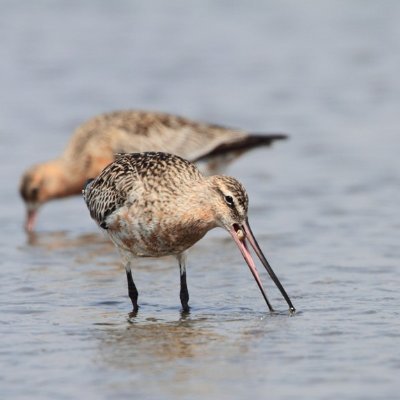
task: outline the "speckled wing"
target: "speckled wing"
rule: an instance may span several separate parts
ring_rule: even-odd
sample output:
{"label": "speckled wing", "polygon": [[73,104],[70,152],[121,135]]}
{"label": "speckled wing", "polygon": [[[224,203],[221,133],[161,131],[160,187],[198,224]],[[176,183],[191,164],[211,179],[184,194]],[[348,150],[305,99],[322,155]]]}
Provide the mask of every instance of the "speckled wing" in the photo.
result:
{"label": "speckled wing", "polygon": [[[191,161],[197,160],[207,155],[223,144],[228,145],[244,139],[247,135],[243,132],[228,129],[213,125],[197,123],[191,121],[183,118],[174,116],[157,114],[154,119],[148,126],[147,134],[138,137],[135,146],[139,147],[141,151],[152,151],[156,150],[178,155]],[[128,147],[130,143],[126,142],[126,146],[122,147]]]}
{"label": "speckled wing", "polygon": [[133,111],[119,111],[100,115],[86,122],[76,130],[65,153],[65,158],[76,158],[86,152],[100,156],[107,150],[113,153],[127,153],[153,151],[160,151],[177,155],[189,160],[194,161],[203,157],[223,145],[225,149],[229,148],[230,144],[239,143],[245,140],[248,136],[245,132],[210,124],[200,123],[178,116],[161,113],[131,110]]}
{"label": "speckled wing", "polygon": [[[83,196],[92,217],[102,228],[107,229],[106,222],[107,217],[121,207],[130,206],[146,196],[146,192],[156,192],[159,187],[170,193],[176,191],[185,184],[189,185],[194,181],[202,178],[200,173],[196,166],[186,160],[171,154],[160,152],[144,152],[146,153],[116,154],[116,160],[105,168],[96,179],[88,182],[83,190]],[[176,180],[177,174],[182,179]]]}
{"label": "speckled wing", "polygon": [[83,196],[92,217],[102,228],[107,229],[105,221],[108,216],[120,207],[127,205],[132,198],[131,194],[134,190],[136,185],[140,185],[140,180],[134,165],[129,162],[127,157],[121,157],[117,155],[116,161],[109,165],[102,171],[98,177],[88,182],[83,190]]}

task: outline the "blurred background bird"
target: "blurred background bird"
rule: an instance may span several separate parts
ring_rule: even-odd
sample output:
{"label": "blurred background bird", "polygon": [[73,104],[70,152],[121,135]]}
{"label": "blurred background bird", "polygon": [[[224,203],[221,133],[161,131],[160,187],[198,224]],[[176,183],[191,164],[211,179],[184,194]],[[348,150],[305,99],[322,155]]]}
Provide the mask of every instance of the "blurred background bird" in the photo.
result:
{"label": "blurred background bird", "polygon": [[26,205],[25,229],[29,232],[33,231],[39,207],[51,200],[79,194],[85,182],[90,178],[97,176],[103,168],[113,161],[116,153],[125,153],[149,151],[163,151],[177,155],[194,162],[202,163],[207,171],[214,171],[220,169],[247,150],[259,146],[267,146],[277,140],[286,139],[286,135],[278,133],[252,134],[242,130],[229,128],[217,125],[198,122],[186,118],[164,113],[129,110],[102,114],[87,121],[76,129],[62,154],[58,158],[32,166],[23,174],[20,185],[20,193]]}

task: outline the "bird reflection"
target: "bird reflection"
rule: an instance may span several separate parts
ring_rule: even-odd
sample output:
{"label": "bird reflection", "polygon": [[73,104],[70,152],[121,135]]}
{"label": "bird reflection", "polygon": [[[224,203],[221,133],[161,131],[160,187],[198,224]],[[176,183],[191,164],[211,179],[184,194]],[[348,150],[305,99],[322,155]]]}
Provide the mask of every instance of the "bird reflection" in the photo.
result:
{"label": "bird reflection", "polygon": [[152,367],[156,368],[158,362],[167,362],[187,358],[192,358],[201,355],[205,355],[205,349],[211,349],[207,344],[211,341],[221,341],[223,337],[206,329],[197,327],[197,322],[184,317],[176,322],[162,322],[149,319],[145,322],[136,323],[135,321],[128,325],[126,329],[110,329],[104,332],[106,334],[102,339],[100,343],[99,350],[102,361],[115,367],[136,369],[140,366],[150,363]]}
{"label": "bird reflection", "polygon": [[83,264],[91,262],[98,264],[110,264],[110,263],[119,265],[118,258],[113,245],[106,240],[104,236],[96,233],[89,233],[77,235],[66,231],[58,231],[54,232],[31,232],[27,237],[27,246],[22,247],[26,251],[30,251],[36,247],[46,252],[50,252],[54,254],[62,254],[62,258],[66,257],[78,264]]}
{"label": "bird reflection", "polygon": [[86,233],[75,236],[71,236],[68,231],[56,231],[54,232],[33,232],[27,235],[27,243],[28,245],[41,247],[47,250],[52,250],[65,249],[73,247],[92,245],[103,245],[108,246],[111,250],[114,246],[109,245],[109,241],[102,235],[95,233]]}

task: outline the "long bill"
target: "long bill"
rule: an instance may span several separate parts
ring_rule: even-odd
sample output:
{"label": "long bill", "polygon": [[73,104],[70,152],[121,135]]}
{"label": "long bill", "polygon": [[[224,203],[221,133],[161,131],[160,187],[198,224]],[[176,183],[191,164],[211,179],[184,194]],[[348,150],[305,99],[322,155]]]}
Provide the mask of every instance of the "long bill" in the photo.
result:
{"label": "long bill", "polygon": [[290,311],[294,312],[295,308],[285,290],[262,252],[260,248],[256,239],[255,238],[248,222],[247,217],[243,224],[244,232],[255,252],[264,266],[273,281],[280,291],[282,295],[286,301],[289,307]]}
{"label": "long bill", "polygon": [[36,222],[37,212],[37,208],[29,207],[27,209],[25,224],[24,227],[26,232],[29,233],[33,232],[34,227]]}
{"label": "long bill", "polygon": [[261,282],[257,269],[249,251],[247,247],[243,233],[238,226],[235,226],[230,229],[230,233],[235,242],[239,248],[253,276],[254,277],[263,297],[267,304],[270,311],[274,311],[268,299],[265,291]]}

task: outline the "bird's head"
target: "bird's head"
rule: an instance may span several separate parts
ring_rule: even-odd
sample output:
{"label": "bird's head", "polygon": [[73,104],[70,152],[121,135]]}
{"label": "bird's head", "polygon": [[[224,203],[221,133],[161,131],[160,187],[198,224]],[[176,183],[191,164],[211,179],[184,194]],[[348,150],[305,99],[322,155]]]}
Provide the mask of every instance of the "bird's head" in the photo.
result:
{"label": "bird's head", "polygon": [[226,176],[214,176],[209,178],[215,195],[217,199],[214,203],[214,209],[217,225],[226,229],[231,235],[240,250],[254,277],[270,310],[273,310],[266,295],[253,259],[248,248],[247,241],[248,241],[267,271],[287,302],[291,311],[295,309],[279,280],[270,266],[259,246],[253,234],[249,224],[247,216],[248,210],[248,195],[243,185],[234,178]]}
{"label": "bird's head", "polygon": [[248,209],[248,195],[243,185],[239,181],[232,177],[226,176],[214,176],[210,178],[212,181],[212,187],[216,195],[217,199],[215,206],[216,221],[219,226],[224,228],[231,233],[234,232],[240,237],[241,235],[240,231],[244,222],[246,221]]}
{"label": "bird's head", "polygon": [[19,188],[20,194],[26,206],[26,212],[27,210],[25,225],[26,231],[30,232],[34,229],[37,213],[40,206],[50,200],[63,196],[69,190],[65,170],[62,163],[57,160],[47,162],[35,165],[26,170],[21,179]]}

